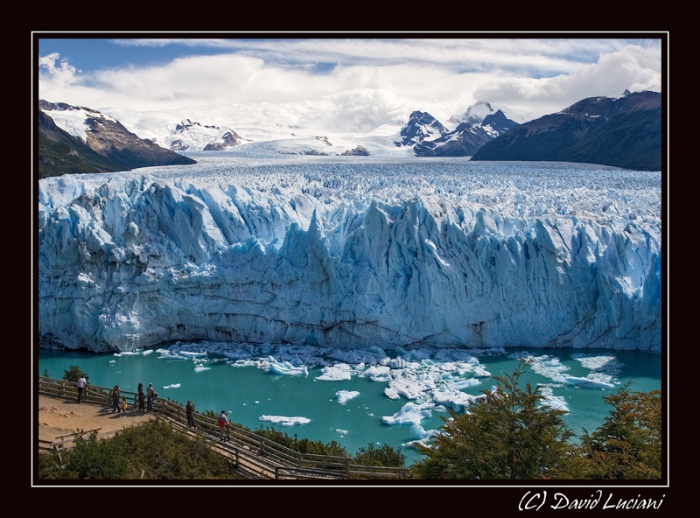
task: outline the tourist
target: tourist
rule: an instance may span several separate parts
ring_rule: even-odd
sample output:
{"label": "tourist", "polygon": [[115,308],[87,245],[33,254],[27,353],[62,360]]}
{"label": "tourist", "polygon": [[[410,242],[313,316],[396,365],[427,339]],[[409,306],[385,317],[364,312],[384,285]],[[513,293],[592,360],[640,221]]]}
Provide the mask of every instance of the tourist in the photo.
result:
{"label": "tourist", "polygon": [[151,383],[150,382],[147,391],[147,410],[145,411],[149,412],[152,411],[153,404],[154,400],[157,395]]}
{"label": "tourist", "polygon": [[113,410],[112,413],[119,412],[120,410],[119,404],[121,395],[120,392],[118,385],[115,385],[114,389],[112,390],[111,395],[112,406]]}
{"label": "tourist", "polygon": [[192,401],[188,401],[186,407],[187,421],[188,419],[188,426],[193,429],[197,429],[197,425],[195,424],[194,417],[194,405]]}
{"label": "tourist", "polygon": [[221,441],[224,441],[224,437],[225,433],[226,432],[229,425],[229,423],[225,410],[222,410],[218,417],[218,425],[221,431]]}
{"label": "tourist", "polygon": [[121,403],[121,415],[125,417],[128,414],[126,413],[127,407],[127,401],[125,397],[123,397]]}
{"label": "tourist", "polygon": [[139,383],[138,386],[138,392],[137,397],[139,405],[139,409],[140,411],[144,411],[144,407],[145,395],[143,387],[143,383]]}
{"label": "tourist", "polygon": [[78,391],[77,403],[81,404],[81,399],[83,390],[87,383],[87,381],[86,377],[84,373],[81,373],[81,375],[77,382],[77,393]]}

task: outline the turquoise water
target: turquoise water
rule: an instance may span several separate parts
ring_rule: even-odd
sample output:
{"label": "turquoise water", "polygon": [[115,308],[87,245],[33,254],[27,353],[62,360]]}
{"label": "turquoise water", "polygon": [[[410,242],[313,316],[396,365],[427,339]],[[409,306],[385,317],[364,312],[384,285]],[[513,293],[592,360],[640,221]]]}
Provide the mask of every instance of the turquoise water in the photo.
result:
{"label": "turquoise water", "polygon": [[[159,354],[115,356],[111,354],[101,354],[40,350],[38,354],[39,374],[47,370],[50,377],[61,378],[70,365],[78,365],[87,373],[91,384],[107,387],[118,385],[124,390],[136,391],[139,382],[153,384],[160,396],[182,402],[192,399],[198,411],[226,409],[232,421],[253,429],[268,425],[290,435],[328,442],[334,439],[352,453],[371,442],[388,444],[397,447],[412,440],[409,425],[388,426],[381,422],[381,417],[396,414],[408,399],[389,400],[383,392],[388,384],[354,376],[348,381],[322,381],[314,379],[322,374],[320,368],[309,369],[308,376],[286,376],[270,374],[254,367],[233,367],[222,358],[211,356],[206,364],[208,370],[195,372],[192,360],[161,359]],[[568,369],[565,374],[583,378],[592,371],[571,356],[577,354],[613,356],[619,364],[612,380],[616,388],[630,380],[633,391],[647,391],[661,388],[661,355],[653,353],[624,351],[556,349],[530,350],[531,354],[555,356]],[[614,393],[616,389],[581,388],[558,383],[531,370],[524,377],[535,383],[546,384],[570,411],[565,417],[567,424],[578,435],[584,428],[591,432],[601,424],[611,408],[603,402],[603,397]],[[517,364],[517,360],[508,356],[517,350],[509,350],[504,354],[479,356],[480,365],[493,375],[511,373]],[[310,418],[310,423],[288,427],[259,421],[261,415]],[[427,430],[438,428],[442,423],[441,416],[448,417],[448,412],[432,410],[432,417],[420,423]],[[462,391],[476,395],[496,384],[492,378],[479,378],[480,384]],[[335,395],[340,390],[357,391],[361,394],[341,405]],[[421,457],[414,448],[401,448],[410,464]],[[162,388],[173,384],[180,384],[179,388]]]}

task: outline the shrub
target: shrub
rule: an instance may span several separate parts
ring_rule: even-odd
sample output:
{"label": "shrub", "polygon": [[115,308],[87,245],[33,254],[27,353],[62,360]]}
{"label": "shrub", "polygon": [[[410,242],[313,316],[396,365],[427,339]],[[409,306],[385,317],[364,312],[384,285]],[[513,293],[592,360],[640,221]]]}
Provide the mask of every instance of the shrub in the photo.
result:
{"label": "shrub", "polygon": [[89,379],[89,375],[82,371],[80,367],[76,365],[72,365],[69,370],[64,370],[64,374],[63,379],[72,382],[77,382],[81,376],[85,376],[86,380]]}
{"label": "shrub", "polygon": [[82,437],[77,438],[75,448],[62,453],[64,466],[60,466],[55,454],[40,454],[39,459],[39,477],[46,479],[208,479],[220,478],[228,479],[241,477],[236,475],[230,462],[212,450],[209,442],[200,435],[192,439],[173,429],[167,422],[160,420],[152,420],[136,426],[124,428],[112,438],[97,440],[96,431],[86,438]]}
{"label": "shrub", "polygon": [[375,447],[374,443],[370,443],[365,447],[360,447],[354,458],[354,463],[359,465],[378,466],[404,468],[406,457],[399,450],[394,448],[389,445],[385,444],[379,447]]}

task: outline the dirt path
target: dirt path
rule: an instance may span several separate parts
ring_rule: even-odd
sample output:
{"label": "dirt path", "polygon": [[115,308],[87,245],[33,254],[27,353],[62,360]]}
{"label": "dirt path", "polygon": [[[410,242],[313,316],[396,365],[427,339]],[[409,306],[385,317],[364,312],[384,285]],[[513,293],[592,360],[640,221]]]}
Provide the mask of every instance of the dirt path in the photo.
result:
{"label": "dirt path", "polygon": [[81,430],[89,430],[100,427],[99,433],[122,429],[126,426],[135,425],[153,418],[153,414],[145,414],[130,407],[127,411],[126,417],[113,413],[110,407],[83,403],[79,404],[74,400],[55,398],[39,394],[39,439],[54,441],[58,435],[65,434]]}

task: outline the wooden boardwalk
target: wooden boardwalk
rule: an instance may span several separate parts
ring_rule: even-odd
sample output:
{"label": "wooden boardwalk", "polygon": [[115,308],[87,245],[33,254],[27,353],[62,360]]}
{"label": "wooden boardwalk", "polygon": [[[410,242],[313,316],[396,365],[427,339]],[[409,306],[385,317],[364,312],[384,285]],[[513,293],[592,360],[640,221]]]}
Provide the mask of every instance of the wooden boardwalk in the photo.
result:
{"label": "wooden boardwalk", "polygon": [[[356,465],[351,463],[353,458],[299,453],[232,423],[227,430],[226,441],[220,441],[221,432],[215,419],[201,414],[195,413],[196,430],[190,429],[187,423],[185,407],[179,403],[164,399],[156,399],[153,408],[154,414],[159,418],[167,420],[174,428],[191,437],[201,435],[207,439],[215,452],[227,458],[234,466],[237,474],[249,479],[290,480],[396,479],[407,478],[407,469]],[[43,377],[39,377],[39,393],[54,397],[78,399],[75,383]],[[82,398],[84,403],[103,406],[111,404],[109,397],[111,389],[89,385],[84,390]],[[74,441],[74,437],[55,441],[50,444],[40,442],[39,447],[59,451],[63,448],[71,447]],[[135,402],[136,393],[122,391],[122,396]]]}

